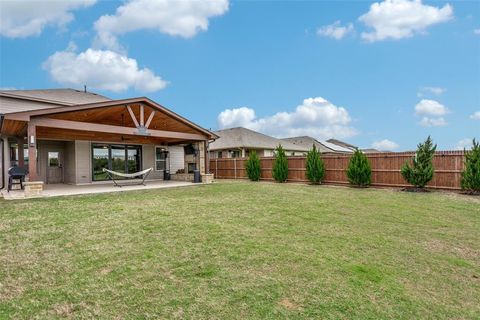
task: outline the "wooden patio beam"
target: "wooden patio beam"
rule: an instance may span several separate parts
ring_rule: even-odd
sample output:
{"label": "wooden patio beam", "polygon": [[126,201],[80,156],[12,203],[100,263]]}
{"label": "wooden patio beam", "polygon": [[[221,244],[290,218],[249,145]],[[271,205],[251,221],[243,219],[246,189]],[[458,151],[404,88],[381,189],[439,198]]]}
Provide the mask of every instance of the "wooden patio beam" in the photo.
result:
{"label": "wooden patio beam", "polygon": [[139,124],[134,113],[133,112],[130,106],[131,105],[126,105],[126,107],[134,123],[137,128],[139,127]]}
{"label": "wooden patio beam", "polygon": [[202,141],[207,139],[206,136],[198,134],[169,131],[159,130],[148,130],[147,134],[139,134],[138,128],[126,127],[110,125],[98,124],[83,122],[46,118],[35,118],[30,121],[30,124],[40,127],[46,127],[62,129],[78,130],[99,132],[123,135],[143,136],[147,136],[163,138],[185,139],[186,140]]}

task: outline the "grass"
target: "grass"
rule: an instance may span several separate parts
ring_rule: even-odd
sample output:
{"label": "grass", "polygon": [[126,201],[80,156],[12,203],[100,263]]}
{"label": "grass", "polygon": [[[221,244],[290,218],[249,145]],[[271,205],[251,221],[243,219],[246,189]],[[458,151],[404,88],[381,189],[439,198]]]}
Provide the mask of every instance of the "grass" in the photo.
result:
{"label": "grass", "polygon": [[478,319],[480,310],[480,199],[438,192],[417,194],[387,190],[263,183],[225,182],[194,187],[7,202],[0,200],[0,318],[155,318],[236,319],[320,318],[329,319],[395,319],[432,318]]}

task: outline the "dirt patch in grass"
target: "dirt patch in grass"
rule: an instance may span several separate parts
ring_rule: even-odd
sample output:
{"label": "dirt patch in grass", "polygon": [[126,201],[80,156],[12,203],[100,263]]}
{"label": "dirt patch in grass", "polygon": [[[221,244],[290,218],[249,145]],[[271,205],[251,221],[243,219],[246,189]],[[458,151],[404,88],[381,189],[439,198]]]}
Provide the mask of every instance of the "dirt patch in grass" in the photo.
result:
{"label": "dirt patch in grass", "polygon": [[279,305],[280,305],[285,308],[289,310],[294,310],[298,311],[302,310],[302,307],[299,305],[293,302],[289,299],[287,298],[285,298],[280,301],[279,300]]}

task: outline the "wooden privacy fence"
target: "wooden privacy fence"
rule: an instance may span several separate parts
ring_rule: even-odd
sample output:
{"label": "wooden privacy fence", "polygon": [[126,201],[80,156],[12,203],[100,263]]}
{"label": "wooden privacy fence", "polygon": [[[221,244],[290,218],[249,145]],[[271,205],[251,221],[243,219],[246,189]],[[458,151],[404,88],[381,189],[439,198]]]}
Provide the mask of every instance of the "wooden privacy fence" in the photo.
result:
{"label": "wooden privacy fence", "polygon": [[[365,154],[371,163],[372,171],[372,186],[405,187],[409,186],[400,173],[401,168],[405,162],[410,160],[414,156],[414,152],[394,152],[390,153],[377,153]],[[464,166],[464,151],[441,151],[435,153],[433,162],[435,170],[434,178],[428,185],[428,187],[442,189],[460,190],[461,173]],[[221,159],[210,159],[210,173],[213,173],[216,179],[247,179],[245,167],[246,158],[219,158]],[[345,172],[351,155],[343,154],[323,154],[322,158],[325,164],[326,174],[323,182],[329,184],[349,184]],[[305,173],[306,156],[292,156],[288,158],[289,170],[288,181],[293,182],[308,182]],[[272,168],[274,157],[261,157],[261,180],[273,180],[272,173]]]}

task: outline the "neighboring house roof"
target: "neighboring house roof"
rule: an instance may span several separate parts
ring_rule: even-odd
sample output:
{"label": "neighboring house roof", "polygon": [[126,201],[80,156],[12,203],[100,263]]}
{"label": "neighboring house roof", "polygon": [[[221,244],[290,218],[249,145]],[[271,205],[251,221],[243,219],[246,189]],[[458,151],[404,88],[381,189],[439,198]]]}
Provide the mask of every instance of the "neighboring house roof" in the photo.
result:
{"label": "neighboring house roof", "polygon": [[[350,149],[351,151],[355,151],[358,147],[348,143],[335,139],[328,139],[327,142]],[[364,153],[378,153],[385,152],[376,149],[370,148],[358,148]]]}
{"label": "neighboring house roof", "polygon": [[100,102],[111,101],[111,99],[98,94],[71,89],[46,89],[42,90],[0,90],[0,113],[4,114],[17,112],[37,110],[47,109],[62,106],[67,106]]}
{"label": "neighboring house roof", "polygon": [[376,153],[391,152],[389,151],[383,151],[371,148],[365,148],[367,149],[362,149],[361,148],[362,152],[367,153]]}
{"label": "neighboring house roof", "polygon": [[306,136],[302,136],[298,137],[295,137],[280,139],[306,148],[311,149],[314,144],[320,152],[325,153],[331,152],[336,153],[350,153],[353,151],[347,148],[324,141],[320,141],[312,137]]}
{"label": "neighboring house roof", "polygon": [[329,139],[325,141],[342,147],[347,148],[353,151],[358,148],[357,146],[353,145],[337,139]]}
{"label": "neighboring house roof", "polygon": [[211,150],[238,149],[239,148],[264,149],[274,150],[280,143],[284,149],[288,151],[298,151],[305,152],[310,149],[298,145],[269,136],[263,134],[243,127],[237,127],[216,131],[213,133],[220,137],[214,142],[210,143],[209,148]]}

